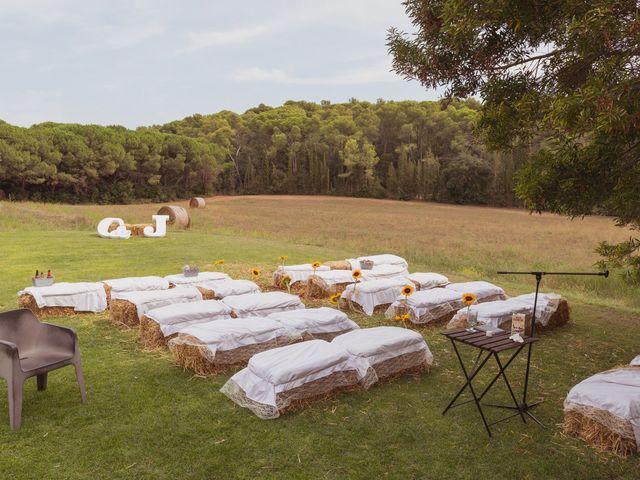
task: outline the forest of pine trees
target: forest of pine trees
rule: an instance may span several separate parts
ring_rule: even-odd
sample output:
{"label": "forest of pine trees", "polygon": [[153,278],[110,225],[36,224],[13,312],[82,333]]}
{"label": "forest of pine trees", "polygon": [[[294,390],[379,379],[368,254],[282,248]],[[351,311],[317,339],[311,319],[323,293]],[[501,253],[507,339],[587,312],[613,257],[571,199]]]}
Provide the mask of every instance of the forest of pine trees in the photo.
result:
{"label": "forest of pine trees", "polygon": [[225,111],[209,115],[195,115],[163,125],[129,130],[125,127],[45,123],[26,128],[16,127],[0,121],[0,198],[71,202],[124,203],[139,201],[161,201],[198,195],[223,194],[320,194],[500,205],[517,205],[513,190],[515,173],[528,159],[527,151],[519,150],[508,154],[489,152],[473,134],[480,104],[476,100],[454,101],[443,108],[439,102],[362,102],[353,100],[343,104],[290,101],[279,107],[258,106],[241,114]]}

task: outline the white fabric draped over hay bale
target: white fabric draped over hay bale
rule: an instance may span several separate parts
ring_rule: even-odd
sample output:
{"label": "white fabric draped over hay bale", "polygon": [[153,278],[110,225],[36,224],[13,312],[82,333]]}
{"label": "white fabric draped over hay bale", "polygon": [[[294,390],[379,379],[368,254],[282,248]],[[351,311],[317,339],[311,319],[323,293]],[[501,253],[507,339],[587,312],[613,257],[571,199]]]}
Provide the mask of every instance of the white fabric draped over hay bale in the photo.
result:
{"label": "white fabric draped over hay bale", "polygon": [[405,302],[404,297],[393,302],[384,315],[390,319],[394,319],[396,315],[396,309],[406,306],[409,310],[412,323],[419,324],[449,320],[446,315],[451,315],[456,311],[461,308],[463,304],[461,294],[453,290],[442,288],[436,288],[414,292]]}
{"label": "white fabric draped over hay bale", "polygon": [[167,279],[157,276],[143,276],[141,277],[129,277],[103,280],[103,283],[107,284],[111,289],[112,293],[136,291],[161,290],[169,289],[170,283]]}
{"label": "white fabric draped over hay bale", "polygon": [[188,286],[180,286],[172,289],[148,291],[120,292],[112,295],[112,300],[123,300],[132,304],[136,307],[138,318],[150,311],[162,307],[174,304],[179,304],[198,301],[202,301],[202,295],[197,288]]}
{"label": "white fabric draped over hay bale", "polygon": [[431,272],[415,272],[407,275],[407,277],[419,290],[423,290],[440,287],[444,287],[449,283],[449,279],[445,276],[437,273]]}
{"label": "white fabric draped over hay bale", "polygon": [[199,300],[186,303],[176,303],[149,310],[144,314],[150,319],[157,323],[164,336],[170,336],[191,325],[219,320],[231,319],[232,309],[221,302],[214,300]]}
{"label": "white fabric draped over hay bale", "polygon": [[243,318],[220,320],[196,324],[185,328],[174,338],[169,341],[169,346],[175,355],[180,346],[186,345],[197,348],[197,354],[210,364],[234,364],[245,363],[255,354],[283,345],[287,345],[301,340],[301,336],[276,321],[263,317],[247,317]]}
{"label": "white fabric draped over hay bale", "polygon": [[505,291],[500,287],[485,281],[472,281],[470,282],[453,283],[446,285],[446,288],[455,291],[462,295],[466,293],[473,293],[477,298],[478,302],[490,297],[501,297],[498,299],[506,299]]}
{"label": "white fabric draped over hay bale", "polygon": [[348,318],[346,314],[339,310],[327,307],[322,307],[318,308],[308,308],[301,310],[297,310],[270,314],[267,318],[277,321],[291,330],[302,336],[307,337],[309,336],[325,340],[329,340],[338,335],[359,328],[357,324]]}
{"label": "white fabric draped over hay bale", "polygon": [[342,347],[320,340],[311,340],[263,352],[253,356],[248,362],[248,366],[230,378],[221,391],[237,404],[250,410],[261,419],[274,419],[288,409],[297,405],[306,400],[318,399],[344,389],[369,388],[376,380],[375,372],[370,367],[367,361],[351,355]]}
{"label": "white fabric draped over hay bale", "polygon": [[640,355],[637,355],[630,363],[630,365],[635,366],[640,366]]}
{"label": "white fabric draped over hay bale", "polygon": [[259,286],[254,282],[247,280],[237,280],[225,279],[223,280],[213,281],[196,284],[197,287],[212,291],[215,298],[220,299],[234,295],[241,295],[260,292]]}
{"label": "white fabric draped over hay bale", "polygon": [[273,313],[293,310],[304,309],[305,307],[298,296],[282,292],[267,292],[265,293],[253,293],[241,295],[234,295],[225,297],[221,301],[232,309],[235,315],[240,318],[250,316],[266,316]]}
{"label": "white fabric draped over hay bale", "polygon": [[[324,295],[340,292],[344,289],[339,286],[345,286],[354,282],[352,275],[352,271],[346,270],[330,270],[318,272],[310,277],[313,283],[323,290]],[[370,270],[362,270],[362,276],[359,283],[388,278],[404,277],[409,273],[402,265],[379,265]]]}
{"label": "white fabric draped over hay bale", "polygon": [[405,277],[395,277],[366,281],[361,283],[348,285],[342,293],[341,298],[353,304],[356,304],[362,312],[369,316],[373,315],[376,306],[392,304],[401,293],[403,287],[411,282]]}
{"label": "white fabric draped over hay bale", "polygon": [[[472,312],[477,312],[478,323],[489,325],[496,328],[510,324],[513,313],[522,313],[526,315],[532,315],[535,294],[526,294],[504,300],[500,300],[471,305],[469,309]],[[562,296],[552,293],[540,293],[538,297],[538,302],[536,308],[536,325],[546,326],[553,314],[557,311]],[[466,322],[467,312],[467,308],[461,308],[452,319],[446,327],[453,328],[464,326]]]}
{"label": "white fabric draped over hay bale", "polygon": [[226,280],[230,279],[229,275],[223,272],[199,272],[198,275],[191,277],[186,277],[182,274],[174,274],[163,277],[174,285],[197,285],[201,283],[208,283]]}
{"label": "white fabric draped over hay bale", "polygon": [[402,270],[408,270],[408,265],[407,261],[403,258],[399,256],[392,254],[377,254],[379,255],[362,256],[355,259],[350,259],[346,260],[352,265],[352,269],[357,269],[361,268],[361,262],[367,260],[373,262],[374,268],[379,266],[386,265],[391,265],[401,267]]}
{"label": "white fabric draped over hay bale", "polygon": [[[310,264],[302,264],[298,265],[293,265],[279,266],[273,275],[273,283],[279,286],[284,278],[288,275],[291,279],[290,286],[300,282],[306,282],[310,276],[314,274],[314,270]],[[322,265],[316,269],[315,272],[329,271],[330,267]]]}
{"label": "white fabric draped over hay bale", "polygon": [[90,312],[97,313],[105,311],[107,307],[107,299],[105,290],[103,284],[99,282],[79,282],[73,283],[65,282],[61,282],[45,287],[28,287],[18,292],[18,296],[27,295],[32,296],[39,308],[60,307],[69,307],[78,312]]}
{"label": "white fabric draped over hay bale", "polygon": [[376,372],[378,378],[394,376],[407,371],[425,369],[433,363],[433,356],[421,334],[412,330],[396,327],[380,326],[382,327],[366,328],[352,331],[333,338],[332,343],[340,346],[345,349],[352,355],[366,360]]}
{"label": "white fabric draped over hay bale", "polygon": [[[636,449],[640,451],[640,367],[621,368],[597,374],[584,380],[572,388],[565,399],[564,406],[565,415],[571,412],[575,412],[600,424],[604,428],[627,440],[635,441]],[[608,415],[600,414],[607,411]]]}

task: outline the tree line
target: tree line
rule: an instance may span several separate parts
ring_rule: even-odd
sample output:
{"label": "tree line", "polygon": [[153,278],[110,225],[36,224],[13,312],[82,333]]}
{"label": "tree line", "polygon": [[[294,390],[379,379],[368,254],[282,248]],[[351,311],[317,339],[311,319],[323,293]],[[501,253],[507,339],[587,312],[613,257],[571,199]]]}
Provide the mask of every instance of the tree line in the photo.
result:
{"label": "tree line", "polygon": [[514,193],[514,176],[529,157],[528,147],[499,153],[488,151],[473,133],[482,107],[473,99],[453,100],[444,105],[439,102],[364,102],[355,100],[340,104],[290,101],[279,107],[259,106],[240,114],[224,111],[209,115],[195,115],[163,125],[130,130],[119,126],[109,126],[45,123],[22,129],[0,121],[0,194],[11,198],[49,201],[109,203],[149,200],[159,201],[218,193],[231,194],[321,194],[500,205],[519,205]]}

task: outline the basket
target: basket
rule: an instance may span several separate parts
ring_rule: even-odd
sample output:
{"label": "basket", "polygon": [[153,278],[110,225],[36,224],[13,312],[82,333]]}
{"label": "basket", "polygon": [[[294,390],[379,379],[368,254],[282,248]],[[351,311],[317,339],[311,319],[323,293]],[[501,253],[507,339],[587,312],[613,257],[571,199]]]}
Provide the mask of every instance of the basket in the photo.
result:
{"label": "basket", "polygon": [[371,260],[361,260],[360,263],[361,269],[364,270],[372,270],[374,266],[374,262]]}
{"label": "basket", "polygon": [[53,285],[54,281],[54,277],[53,276],[51,277],[37,277],[39,278],[33,277],[32,280],[32,285],[35,287],[44,287]]}
{"label": "basket", "polygon": [[183,267],[182,271],[184,277],[194,277],[198,276],[199,272],[199,267],[195,266],[191,267]]}

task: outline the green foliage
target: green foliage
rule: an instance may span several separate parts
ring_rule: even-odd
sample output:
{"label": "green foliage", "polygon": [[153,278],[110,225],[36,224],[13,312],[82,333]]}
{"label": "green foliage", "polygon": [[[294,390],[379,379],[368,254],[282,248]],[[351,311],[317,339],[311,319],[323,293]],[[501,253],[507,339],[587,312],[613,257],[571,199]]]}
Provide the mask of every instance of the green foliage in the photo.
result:
{"label": "green foliage", "polygon": [[[517,195],[531,210],[555,212],[571,216],[604,213],[615,215],[620,225],[640,229],[640,163],[637,156],[640,143],[640,65],[637,60],[640,44],[640,19],[637,2],[629,0],[568,1],[408,0],[403,3],[417,31],[413,36],[392,28],[387,37],[395,71],[430,87],[445,85],[449,99],[478,95],[483,99],[477,126],[489,148],[505,151],[516,148],[532,148],[537,152],[529,157],[517,180]],[[598,249],[600,253],[610,257],[610,265],[621,264],[632,270],[639,268],[636,260],[621,253],[631,251],[627,243]],[[640,277],[640,269],[626,276]]]}
{"label": "green foliage", "polygon": [[121,127],[104,127],[46,123],[26,129],[0,123],[0,190],[15,199],[108,203],[148,199],[157,201],[219,192],[230,194],[319,194],[430,200],[460,203],[518,204],[513,189],[514,156],[491,153],[478,144],[472,131],[480,106],[476,100],[450,102],[444,109],[438,102],[362,102],[353,99],[347,104],[288,102],[277,108],[261,105],[240,115],[225,110],[211,115],[195,115],[163,125],[131,131]]}

